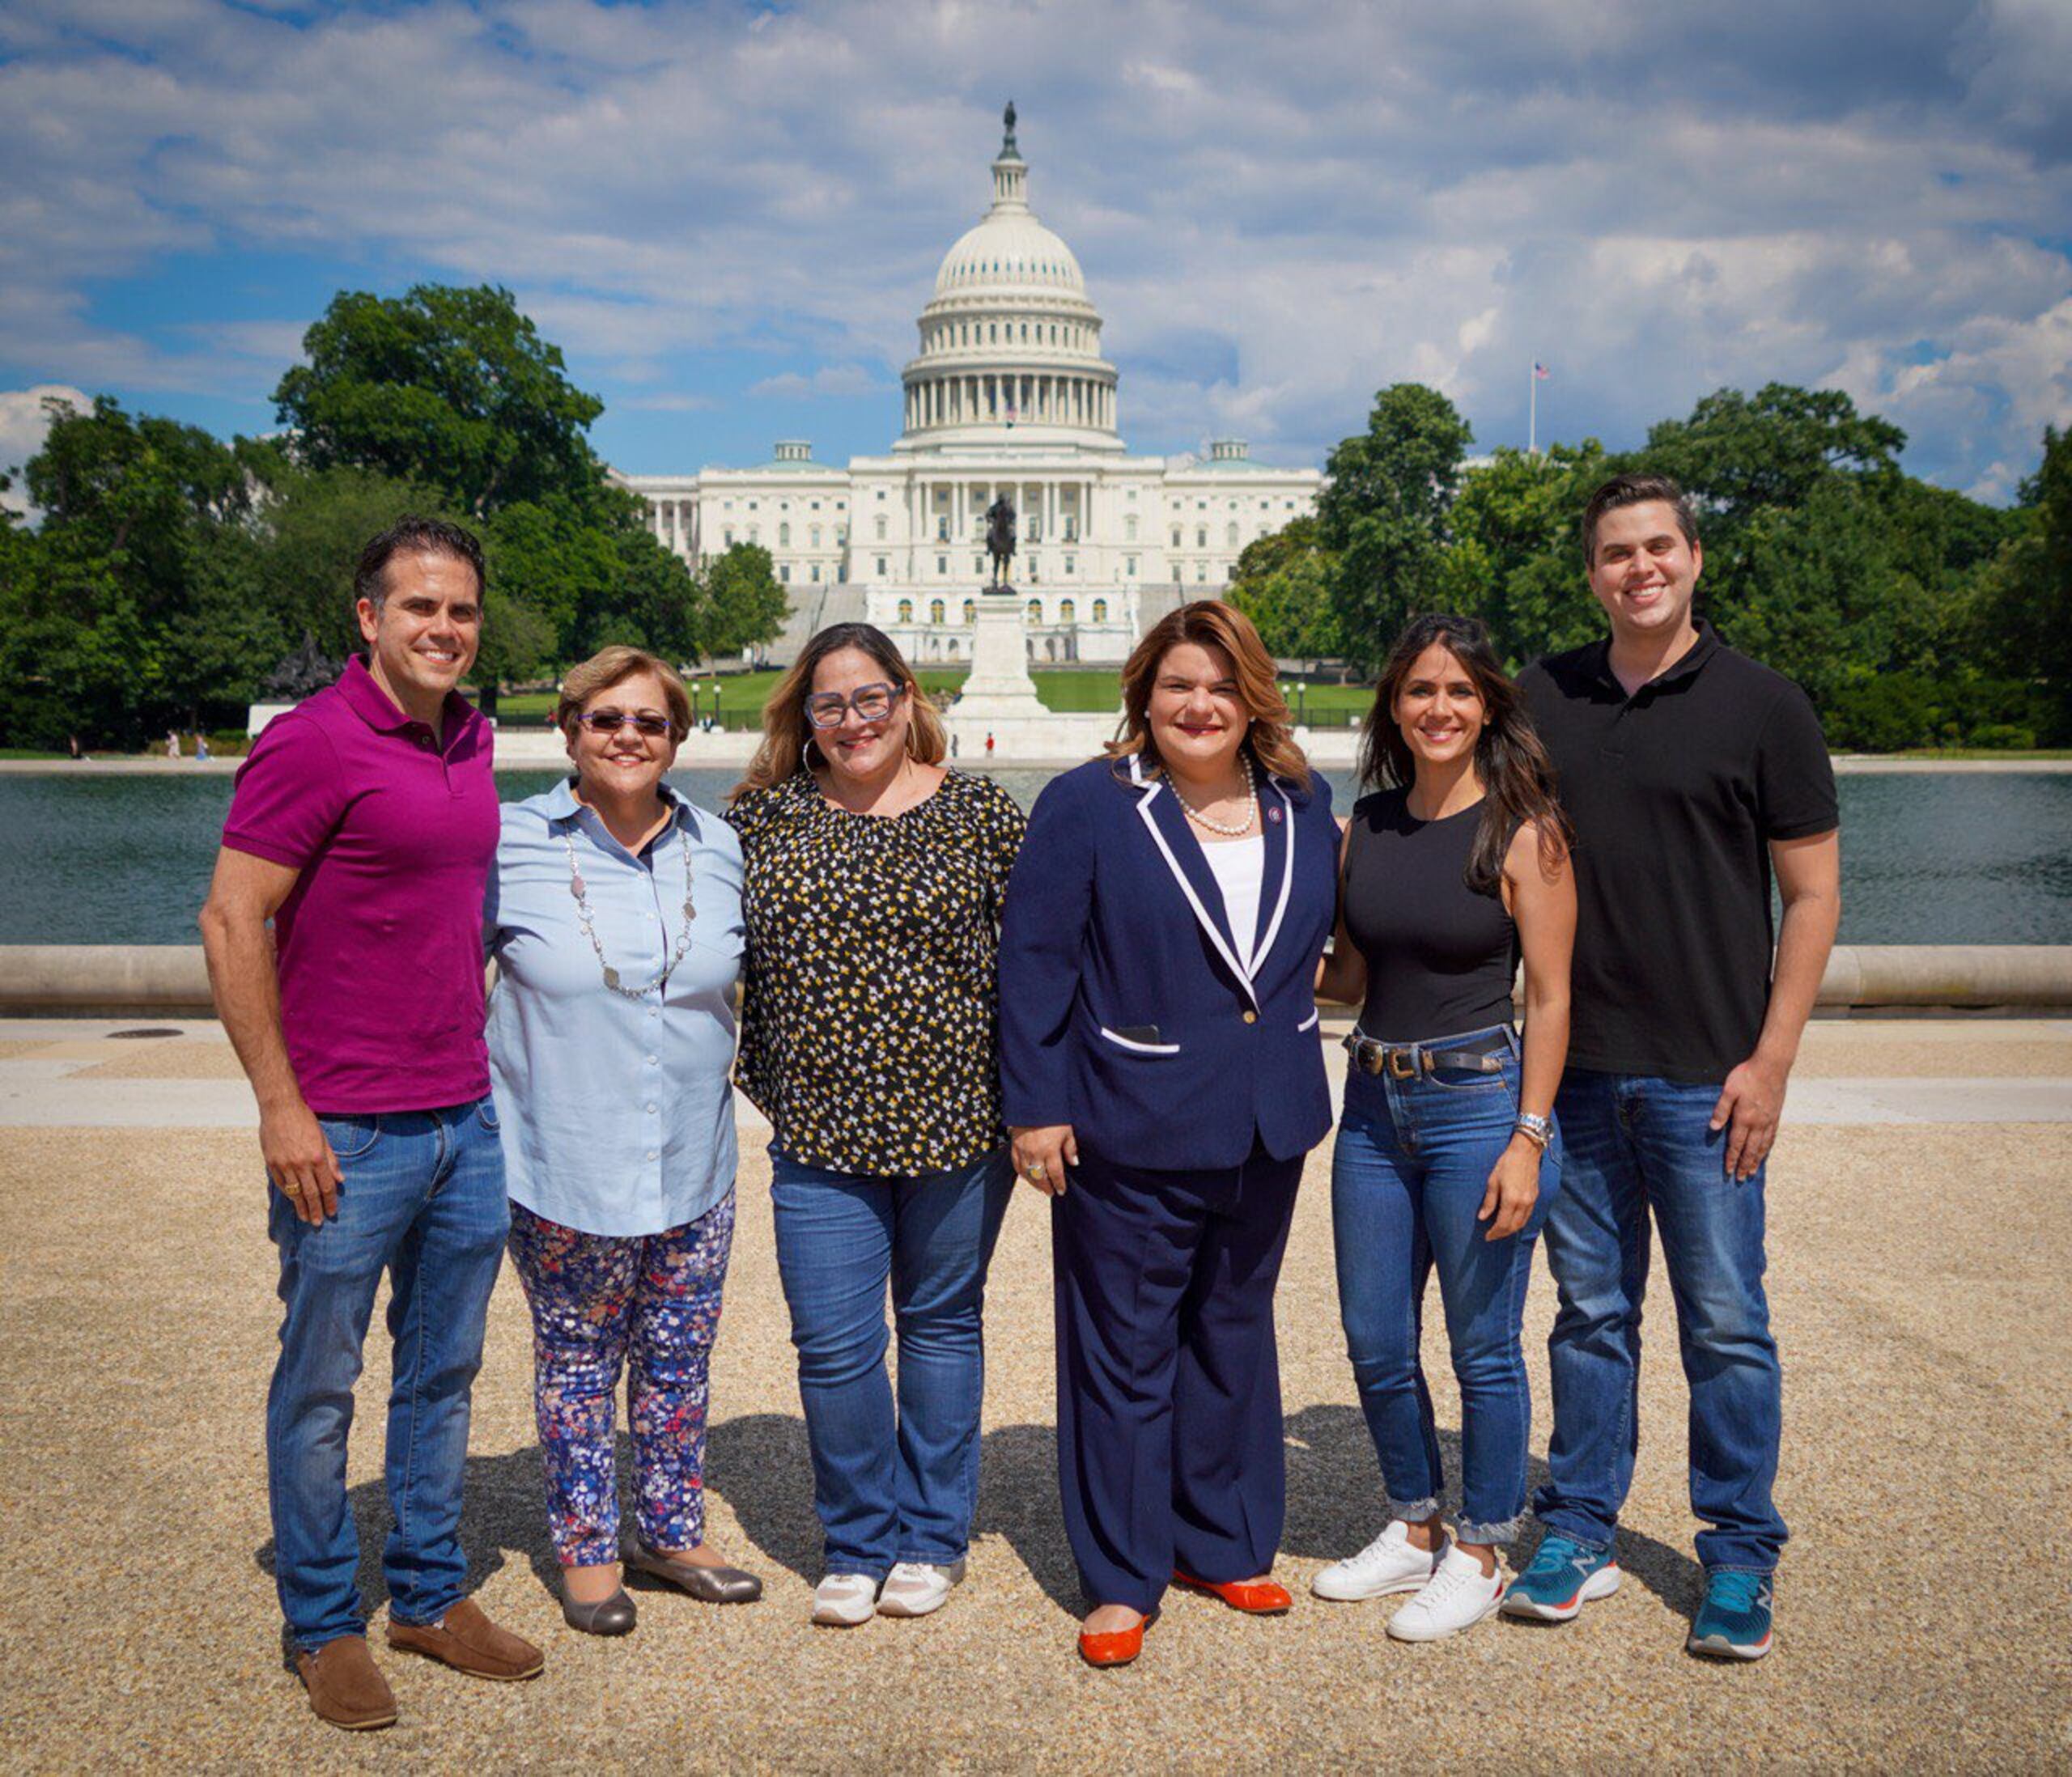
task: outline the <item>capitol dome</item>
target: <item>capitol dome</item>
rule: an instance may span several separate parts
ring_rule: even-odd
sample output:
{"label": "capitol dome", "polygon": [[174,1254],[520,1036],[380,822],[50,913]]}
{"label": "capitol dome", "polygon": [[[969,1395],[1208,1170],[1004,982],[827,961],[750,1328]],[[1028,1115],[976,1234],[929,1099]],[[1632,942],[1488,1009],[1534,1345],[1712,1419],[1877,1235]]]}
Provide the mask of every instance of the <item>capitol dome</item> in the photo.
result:
{"label": "capitol dome", "polygon": [[994,201],[984,217],[957,240],[940,264],[932,299],[919,316],[920,354],[905,366],[906,425],[898,450],[928,450],[979,442],[994,448],[1008,443],[1119,452],[1115,402],[1116,372],[1101,354],[1102,318],[1087,295],[1083,273],[1069,246],[1031,213],[1027,199],[1027,167],[1016,146],[1014,107],[1009,104],[1000,152],[992,163]]}

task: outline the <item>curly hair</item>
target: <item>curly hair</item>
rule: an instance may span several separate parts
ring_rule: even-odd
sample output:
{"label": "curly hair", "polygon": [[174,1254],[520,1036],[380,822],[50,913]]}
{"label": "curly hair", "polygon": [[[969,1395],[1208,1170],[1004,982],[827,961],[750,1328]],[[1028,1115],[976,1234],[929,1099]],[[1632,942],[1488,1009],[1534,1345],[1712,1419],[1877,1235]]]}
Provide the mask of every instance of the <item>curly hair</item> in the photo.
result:
{"label": "curly hair", "polygon": [[1121,674],[1124,715],[1118,739],[1107,744],[1106,753],[1117,762],[1141,755],[1144,770],[1162,770],[1149,725],[1149,708],[1153,684],[1166,654],[1176,646],[1190,643],[1219,651],[1233,662],[1241,702],[1251,720],[1244,744],[1263,772],[1306,791],[1311,785],[1311,772],[1306,757],[1293,737],[1291,714],[1279,689],[1275,663],[1249,617],[1235,607],[1212,599],[1182,604],[1159,621],[1138,643]]}

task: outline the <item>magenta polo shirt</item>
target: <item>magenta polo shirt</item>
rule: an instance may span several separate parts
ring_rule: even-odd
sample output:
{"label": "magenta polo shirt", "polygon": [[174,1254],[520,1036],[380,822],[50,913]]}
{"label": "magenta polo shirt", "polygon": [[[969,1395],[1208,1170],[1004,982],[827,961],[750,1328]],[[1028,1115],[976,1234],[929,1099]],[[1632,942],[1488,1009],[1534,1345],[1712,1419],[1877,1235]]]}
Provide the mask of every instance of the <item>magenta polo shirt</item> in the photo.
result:
{"label": "magenta polo shirt", "polygon": [[274,920],[283,1028],[292,1067],[308,1104],[319,1114],[422,1110],[469,1102],[487,1092],[482,924],[485,887],[500,835],[490,725],[457,693],[446,700],[443,748],[426,724],[404,716],[356,658],[335,685],[268,723],[239,773],[223,839],[226,846],[299,870],[299,878]]}

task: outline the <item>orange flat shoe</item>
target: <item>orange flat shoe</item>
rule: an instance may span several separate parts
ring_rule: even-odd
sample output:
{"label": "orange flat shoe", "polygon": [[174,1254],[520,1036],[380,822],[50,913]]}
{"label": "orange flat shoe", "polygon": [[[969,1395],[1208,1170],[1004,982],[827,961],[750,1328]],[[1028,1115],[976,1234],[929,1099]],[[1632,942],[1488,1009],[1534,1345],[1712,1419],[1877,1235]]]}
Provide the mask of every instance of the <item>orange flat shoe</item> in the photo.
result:
{"label": "orange flat shoe", "polygon": [[1135,1660],[1141,1652],[1145,1632],[1157,1617],[1154,1612],[1133,1627],[1122,1631],[1092,1633],[1082,1631],[1078,1638],[1079,1651],[1084,1660],[1091,1666],[1103,1668],[1127,1665]]}
{"label": "orange flat shoe", "polygon": [[1287,1588],[1271,1580],[1225,1582],[1205,1582],[1176,1571],[1173,1579],[1180,1585],[1219,1598],[1232,1608],[1247,1614],[1267,1615],[1284,1614],[1292,1608],[1293,1599]]}

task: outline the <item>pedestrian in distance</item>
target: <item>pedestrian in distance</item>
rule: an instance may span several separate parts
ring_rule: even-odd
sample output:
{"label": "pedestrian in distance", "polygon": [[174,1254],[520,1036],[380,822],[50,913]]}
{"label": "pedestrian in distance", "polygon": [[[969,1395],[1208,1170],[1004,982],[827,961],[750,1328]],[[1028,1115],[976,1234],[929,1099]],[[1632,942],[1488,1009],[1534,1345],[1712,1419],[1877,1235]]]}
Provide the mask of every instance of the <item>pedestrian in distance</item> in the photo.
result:
{"label": "pedestrian in distance", "polygon": [[[1503,1605],[1512,1615],[1561,1622],[1618,1587],[1615,1532],[1636,1461],[1641,1319],[1654,1240],[1660,1240],[1688,1391],[1689,1487],[1706,1588],[1687,1643],[1698,1655],[1754,1660],[1773,1646],[1774,1572],[1788,1533],[1773,1498],[1781,1429],[1781,1370],[1765,1294],[1764,1181],[1793,1062],[1837,930],[1840,912],[1838,814],[1832,770],[1814,709],[1799,687],[1727,646],[1693,609],[1705,561],[1691,501],[1666,477],[1626,473],[1595,490],[1582,518],[1583,565],[1609,626],[1606,638],[1528,668],[1520,685],[1557,771],[1562,803],[1575,829],[1578,909],[1569,1065],[1556,1105],[1565,1146],[1561,1184],[1544,1235],[1560,1304],[1549,1347],[1554,1417],[1547,1480],[1533,1505],[1548,1533]],[[1783,913],[1773,924],[1773,872]]]}
{"label": "pedestrian in distance", "polygon": [[525,1680],[543,1669],[541,1651],[495,1625],[466,1593],[467,1567],[459,1537],[471,1392],[510,1219],[486,1046],[481,915],[499,825],[488,724],[456,690],[478,654],[486,587],[481,547],[472,533],[440,521],[405,517],[368,543],[357,562],[355,616],[369,655],[350,661],[338,682],[269,723],[240,771],[201,927],[217,1010],[256,1093],[283,1314],[265,1424],[276,1580],[294,1663],[320,1717],[342,1728],[378,1728],[396,1720],[394,1697],[366,1645],[356,1533],[346,1491],[346,1453],[363,1344],[379,1283],[388,1274],[394,1372],[387,1413],[388,1644],[484,1679]]}
{"label": "pedestrian in distance", "polygon": [[[1559,1141],[1551,1117],[1568,1042],[1569,963],[1576,912],[1567,834],[1544,752],[1480,622],[1432,614],[1412,619],[1391,651],[1365,723],[1360,760],[1363,787],[1344,837],[1336,939],[1318,981],[1324,996],[1360,1005],[1332,1168],[1333,1228],[1342,1315],[1352,1368],[1386,1489],[1388,1523],[1368,1547],[1322,1570],[1312,1584],[1318,1597],[1344,1601],[1414,1592],[1386,1626],[1396,1639],[1434,1640],[1473,1626],[1497,1610],[1505,1586],[1498,1550],[1519,1531],[1526,1507],[1531,1401],[1520,1333],[1535,1241],[1559,1179]],[[1420,1350],[1424,1296],[1435,1270],[1462,1407],[1461,1509],[1454,1538],[1443,1528],[1444,1470]],[[1522,957],[1526,988],[1523,1043],[1513,1027],[1513,984]]]}

